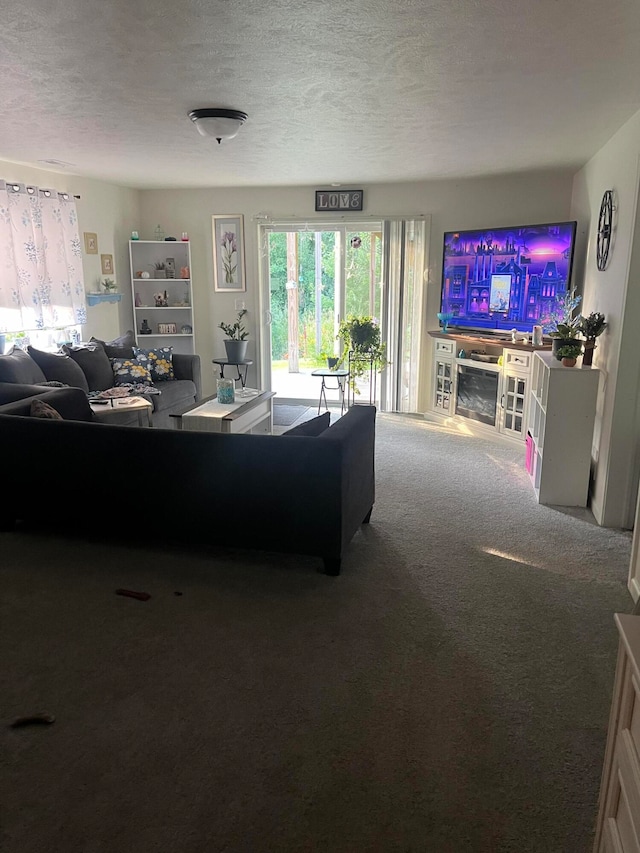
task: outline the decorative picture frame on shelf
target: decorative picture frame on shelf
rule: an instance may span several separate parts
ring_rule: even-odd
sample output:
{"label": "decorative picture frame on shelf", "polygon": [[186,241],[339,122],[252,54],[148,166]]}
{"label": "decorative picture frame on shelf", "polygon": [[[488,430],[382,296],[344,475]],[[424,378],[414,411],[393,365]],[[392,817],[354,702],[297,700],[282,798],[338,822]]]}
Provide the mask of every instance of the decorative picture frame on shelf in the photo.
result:
{"label": "decorative picture frame on shelf", "polygon": [[85,254],[98,254],[98,241],[97,234],[93,232],[83,232],[84,240]]}
{"label": "decorative picture frame on shelf", "polygon": [[101,262],[101,270],[103,275],[111,275],[114,273],[113,258],[112,254],[100,254]]}
{"label": "decorative picture frame on shelf", "polygon": [[246,292],[243,215],[212,215],[212,222],[213,266],[214,278],[214,291],[221,292]]}

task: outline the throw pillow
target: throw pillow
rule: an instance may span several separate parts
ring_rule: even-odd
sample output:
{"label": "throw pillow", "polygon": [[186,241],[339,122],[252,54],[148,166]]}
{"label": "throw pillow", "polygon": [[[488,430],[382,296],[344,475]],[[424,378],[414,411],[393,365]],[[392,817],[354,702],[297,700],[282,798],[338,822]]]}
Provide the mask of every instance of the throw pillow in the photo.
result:
{"label": "throw pillow", "polygon": [[81,368],[86,378],[89,391],[101,391],[113,386],[113,373],[110,361],[101,345],[96,344],[90,347],[75,347],[63,346],[63,351],[73,359]]}
{"label": "throw pillow", "polygon": [[146,357],[149,363],[149,367],[153,381],[166,381],[175,379],[173,367],[173,347],[159,347],[149,350],[134,347],[134,356],[138,358],[142,356]]}
{"label": "throw pillow", "polygon": [[152,385],[152,379],[148,360],[141,356],[133,359],[125,359],[115,358],[111,360],[113,374],[116,386],[133,384]]}
{"label": "throw pillow", "polygon": [[4,355],[0,355],[0,382],[27,384],[38,384],[46,381],[46,377],[42,370],[26,351],[14,346],[10,352]]}
{"label": "throw pillow", "polygon": [[56,420],[63,420],[61,414],[55,409],[47,403],[38,399],[36,399],[31,402],[30,412],[30,416],[38,418]]}
{"label": "throw pillow", "polygon": [[330,413],[326,412],[289,430],[282,435],[295,436],[318,436],[328,428],[330,423]]}
{"label": "throw pillow", "polygon": [[45,374],[46,380],[60,382],[68,386],[81,388],[85,393],[89,391],[88,382],[82,369],[69,355],[52,353],[41,351],[29,346],[28,351],[31,358],[35,361]]}
{"label": "throw pillow", "polygon": [[133,348],[136,343],[135,334],[131,329],[121,336],[110,341],[104,341],[92,337],[90,342],[100,344],[109,358],[134,358]]}

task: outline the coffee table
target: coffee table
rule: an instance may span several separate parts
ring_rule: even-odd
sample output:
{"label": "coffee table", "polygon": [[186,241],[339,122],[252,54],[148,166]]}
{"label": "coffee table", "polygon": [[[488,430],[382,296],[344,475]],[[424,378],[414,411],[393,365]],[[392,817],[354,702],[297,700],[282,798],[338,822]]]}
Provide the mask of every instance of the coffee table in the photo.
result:
{"label": "coffee table", "polygon": [[229,434],[251,433],[258,434],[272,434],[273,400],[275,392],[261,392],[250,398],[242,398],[231,404],[222,404],[217,401],[217,396],[213,395],[181,409],[171,414],[177,429],[224,433]]}
{"label": "coffee table", "polygon": [[152,403],[141,397],[124,397],[110,398],[104,403],[89,402],[98,422],[116,424],[120,421],[127,424],[133,419],[125,415],[128,411],[136,414],[138,426],[151,427],[151,414],[153,407]]}

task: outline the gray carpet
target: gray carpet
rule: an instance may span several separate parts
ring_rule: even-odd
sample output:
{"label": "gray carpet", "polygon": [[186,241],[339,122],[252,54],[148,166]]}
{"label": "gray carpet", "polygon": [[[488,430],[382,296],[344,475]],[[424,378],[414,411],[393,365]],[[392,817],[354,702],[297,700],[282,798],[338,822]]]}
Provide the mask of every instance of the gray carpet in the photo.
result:
{"label": "gray carpet", "polygon": [[[316,559],[229,550],[168,550],[151,530],[135,548],[123,543],[116,508],[100,508],[98,487],[92,497],[115,531],[111,545],[24,533],[0,535],[1,719],[45,709],[58,717],[50,728],[2,729],[1,850],[5,853],[242,853],[256,851],[361,851],[581,853],[590,849],[615,663],[614,612],[632,610],[625,584],[631,537],[536,503],[516,447],[468,437],[417,420],[382,415],[378,423],[377,500],[370,525],[355,536],[338,579],[318,574]],[[150,592],[147,603],[114,595],[117,586]]]}
{"label": "gray carpet", "polygon": [[277,426],[290,426],[307,412],[309,407],[300,405],[296,405],[274,404],[273,409],[273,424]]}

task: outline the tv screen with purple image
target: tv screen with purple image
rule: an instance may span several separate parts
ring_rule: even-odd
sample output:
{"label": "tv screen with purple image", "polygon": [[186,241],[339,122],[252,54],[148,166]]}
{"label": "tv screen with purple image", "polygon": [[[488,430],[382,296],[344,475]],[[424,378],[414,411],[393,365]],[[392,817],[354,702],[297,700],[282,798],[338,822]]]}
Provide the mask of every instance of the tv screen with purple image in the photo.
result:
{"label": "tv screen with purple image", "polygon": [[528,333],[545,318],[552,314],[558,297],[562,297],[570,288],[576,228],[576,221],[558,223],[449,232],[444,233],[441,312],[452,315],[449,325],[467,329],[505,331],[515,328]]}

